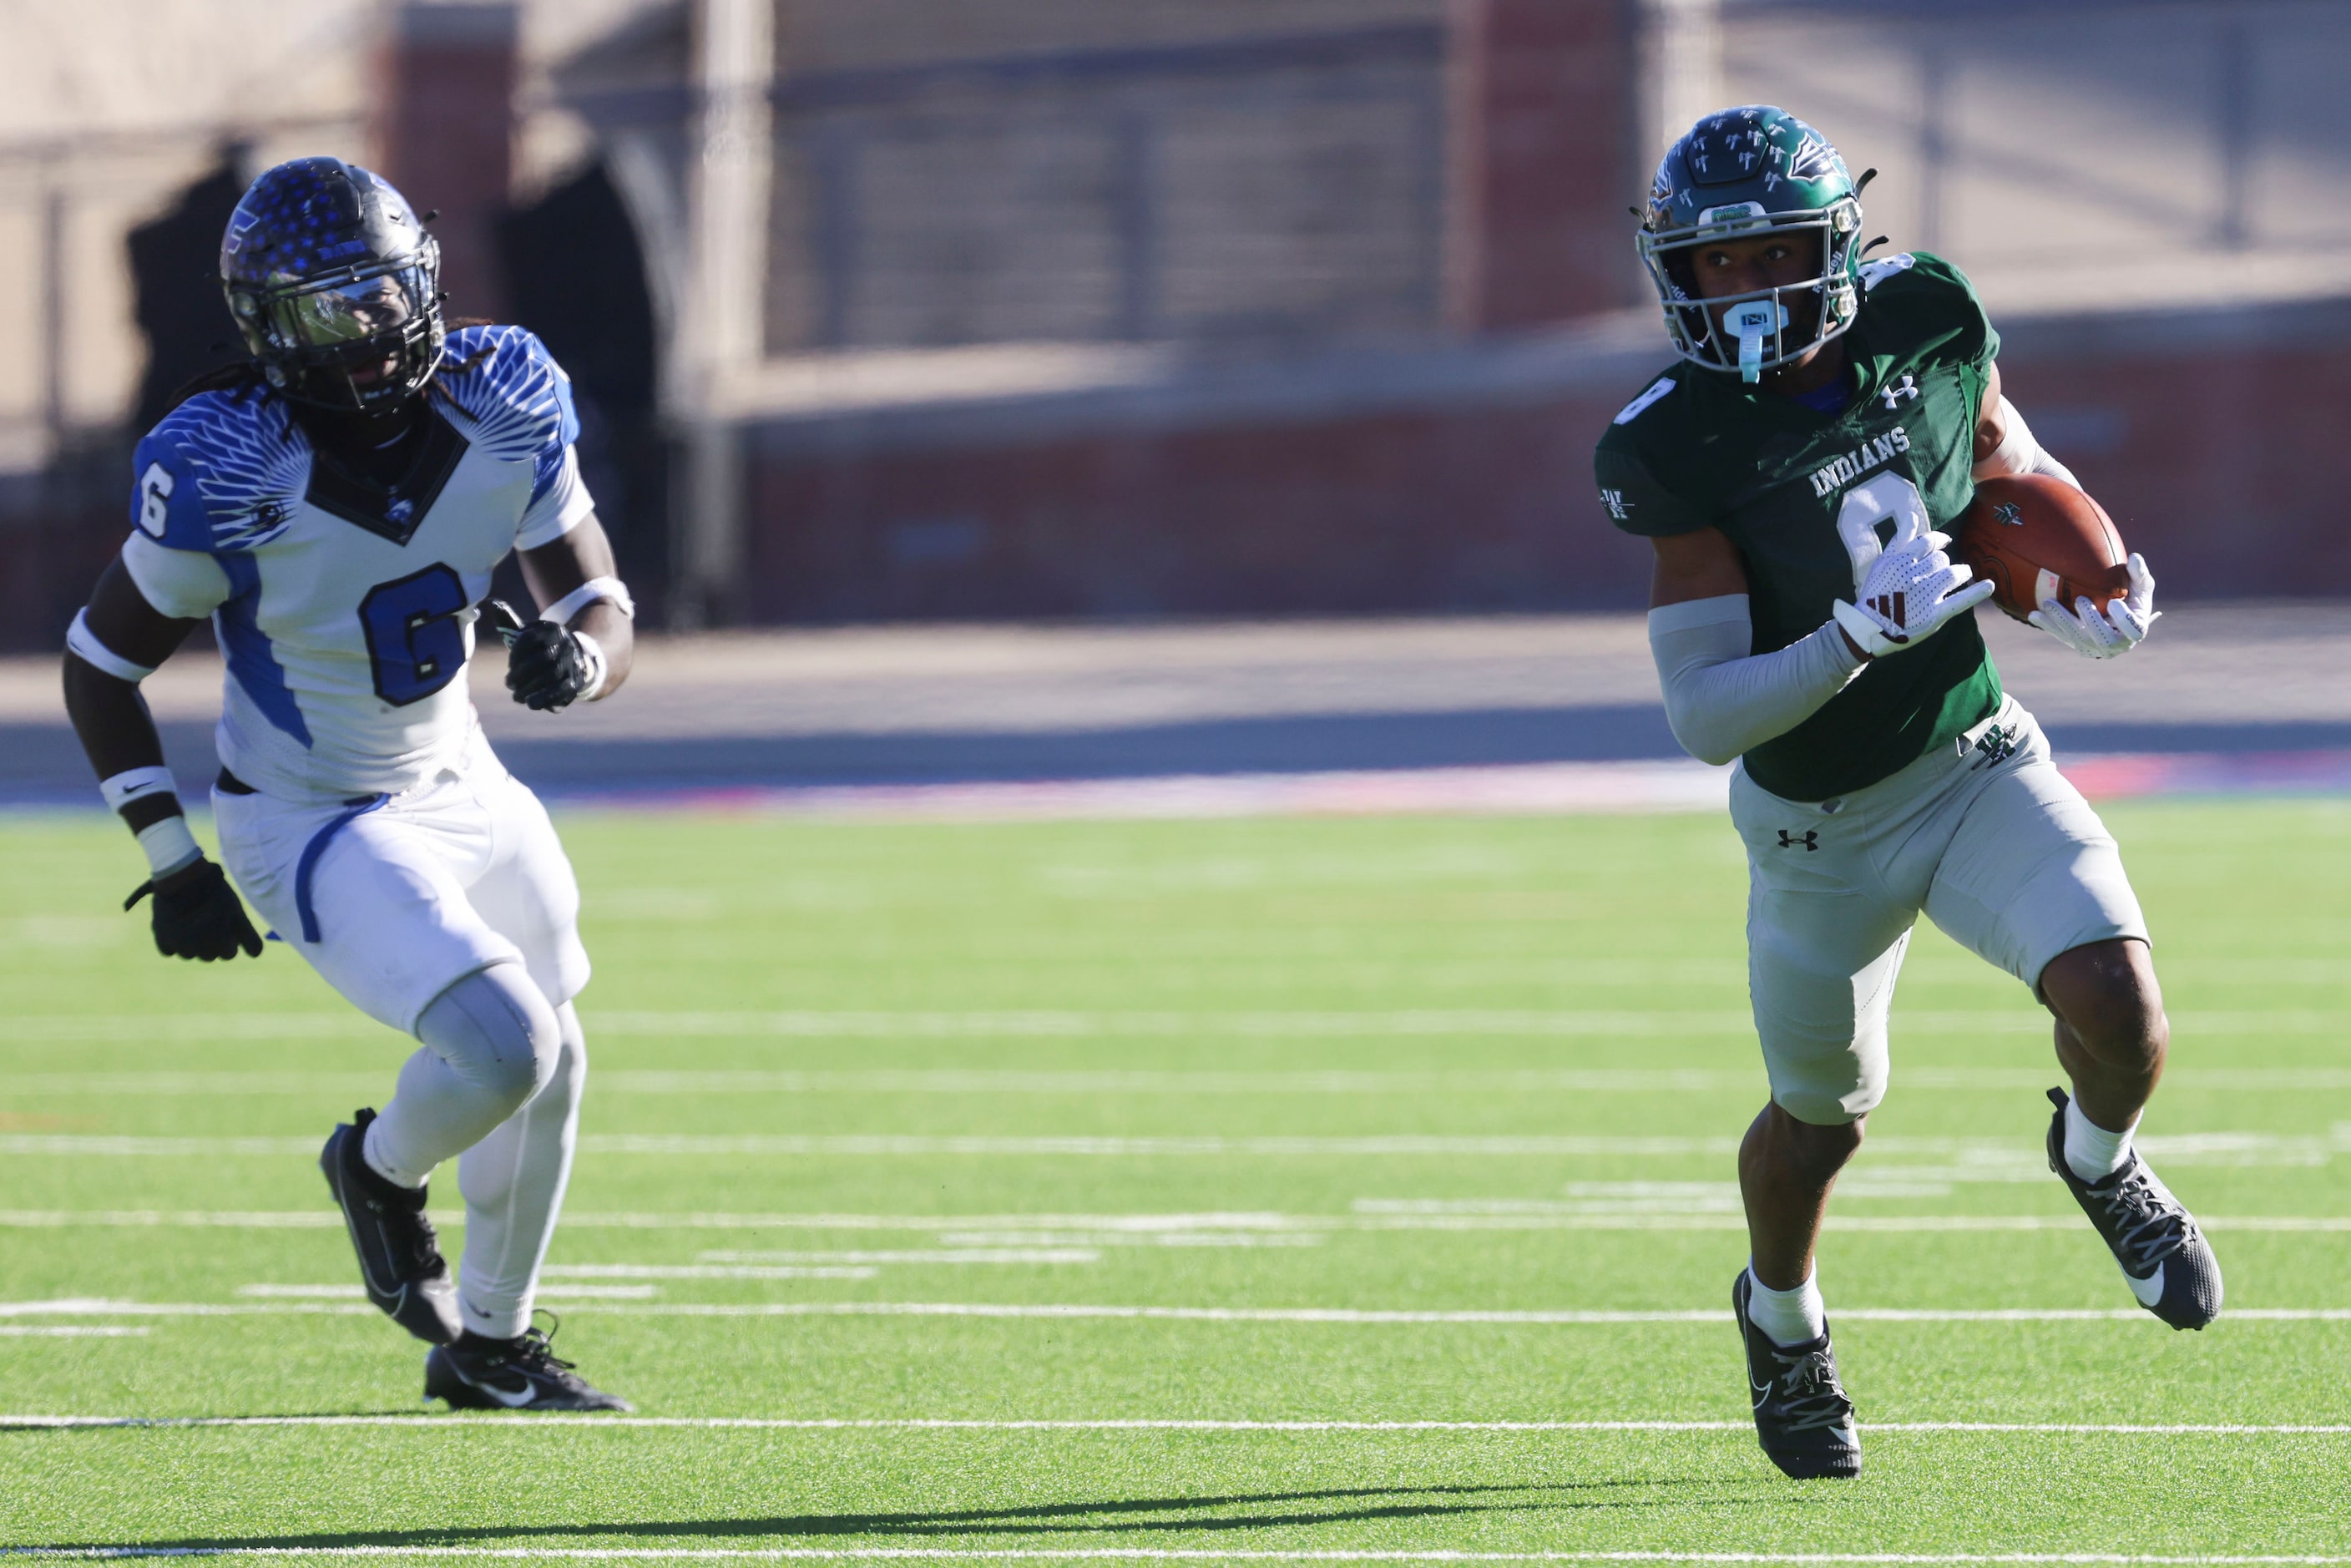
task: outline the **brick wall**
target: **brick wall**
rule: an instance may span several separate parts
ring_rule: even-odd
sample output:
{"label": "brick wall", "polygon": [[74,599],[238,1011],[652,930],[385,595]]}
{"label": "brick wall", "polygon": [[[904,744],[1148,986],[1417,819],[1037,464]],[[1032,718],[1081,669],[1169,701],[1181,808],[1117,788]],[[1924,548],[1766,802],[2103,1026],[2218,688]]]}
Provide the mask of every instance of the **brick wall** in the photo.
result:
{"label": "brick wall", "polygon": [[[960,425],[952,413],[778,423],[755,441],[745,614],[762,623],[856,619],[1635,608],[1646,601],[1648,549],[1608,527],[1591,497],[1590,451],[1608,419],[1667,357],[1630,322],[1614,333],[1552,334],[1415,356],[1295,368],[1301,388],[1271,411],[1262,382],[1192,398],[1127,391],[1037,407],[1023,432],[1000,416]],[[2117,317],[2011,322],[2001,363],[2011,396],[2152,561],[2168,597],[2351,594],[2351,542],[2341,524],[2341,497],[2351,492],[2351,450],[2332,437],[2351,396],[2351,301],[2150,319]]]}
{"label": "brick wall", "polygon": [[2052,321],[2010,330],[2001,361],[2005,389],[2046,445],[2100,498],[2127,542],[2147,555],[2166,593],[2203,597],[2307,597],[2351,593],[2351,530],[2344,525],[2345,497],[2351,495],[2351,450],[2340,434],[2351,400],[2351,299],[2169,318],[2137,316]]}

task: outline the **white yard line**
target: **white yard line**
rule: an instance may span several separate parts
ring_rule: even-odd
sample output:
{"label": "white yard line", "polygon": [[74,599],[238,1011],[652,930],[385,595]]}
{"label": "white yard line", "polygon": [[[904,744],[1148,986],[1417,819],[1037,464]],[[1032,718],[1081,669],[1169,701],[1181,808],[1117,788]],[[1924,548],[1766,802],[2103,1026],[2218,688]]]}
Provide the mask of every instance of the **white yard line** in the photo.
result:
{"label": "white yard line", "polygon": [[927,1265],[1081,1265],[1099,1262],[1102,1254],[1091,1247],[955,1247],[925,1249],[706,1253],[694,1265],[588,1264],[547,1266],[541,1275],[549,1280],[624,1279],[665,1280],[737,1279],[871,1278],[881,1266]]}
{"label": "white yard line", "polygon": [[[1577,1069],[1509,1071],[1030,1071],[1012,1069],[921,1069],[841,1071],[599,1071],[601,1091],[636,1095],[716,1095],[919,1094],[954,1097],[1147,1094],[1249,1098],[1267,1095],[1354,1097],[1552,1093],[1753,1093],[1764,1084],[1760,1065],[1750,1069]],[[387,1087],[389,1069],[381,1072],[25,1072],[0,1078],[0,1093],[10,1097],[86,1096],[127,1099],[202,1096],[365,1097]],[[2351,1090],[2351,1069],[2181,1069],[2165,1077],[2170,1091],[2309,1092]],[[1897,1075],[1902,1091],[2031,1092],[2049,1086],[2050,1068],[1907,1068]]]}
{"label": "white yard line", "polygon": [[[365,1301],[365,1293],[361,1285],[336,1283],[280,1283],[258,1282],[237,1287],[237,1297],[253,1300]],[[658,1288],[652,1285],[609,1285],[542,1282],[535,1294],[539,1301],[569,1301],[588,1300],[649,1301],[658,1296]]]}
{"label": "white yard line", "polygon": [[141,1326],[47,1325],[0,1324],[0,1337],[134,1337],[147,1335],[152,1331]]}
{"label": "white yard line", "polygon": [[[1598,1039],[1713,1035],[1752,1036],[1751,1016],[1745,1009],[1551,1010],[1455,1009],[1343,1011],[816,1010],[755,1011],[625,1010],[590,1012],[583,1020],[590,1035],[670,1040],[687,1038],[900,1039],[916,1040],[1148,1038],[1336,1039],[1486,1036]],[[131,1041],[161,1043],[357,1038],[399,1046],[405,1040],[353,1011],[337,1012],[35,1015],[10,1019],[11,1039],[26,1042]],[[2176,1034],[2335,1035],[2341,1030],[2339,1014],[2316,1008],[2183,1011],[2170,1016]],[[1895,1033],[1947,1036],[2046,1035],[2046,1016],[2013,1008],[1896,1012]],[[1914,1075],[1922,1082],[1947,1070],[1921,1070]]]}
{"label": "white yard line", "polygon": [[[632,1315],[726,1318],[872,1317],[1146,1321],[1363,1325],[1602,1326],[1651,1324],[1719,1324],[1729,1315],[1724,1308],[1675,1310],[1267,1308],[1175,1306],[1104,1303],[846,1301],[683,1302],[590,1300],[576,1310]],[[361,1301],[250,1299],[234,1302],[151,1302],[97,1298],[64,1298],[46,1301],[0,1301],[0,1317],[211,1317],[285,1314],[366,1315],[374,1310]],[[1838,1308],[1835,1321],[1920,1323],[2099,1322],[2154,1323],[2150,1315],[2138,1308],[1958,1309]],[[2232,1322],[2351,1322],[2351,1308],[2233,1309],[2225,1315]]]}
{"label": "white yard line", "polygon": [[549,1559],[569,1561],[1076,1561],[1477,1563],[1617,1563],[1977,1565],[2175,1565],[2179,1568],[2308,1568],[2351,1563],[2351,1555],[2153,1554],[2083,1552],[1902,1553],[1798,1553],[1649,1551],[1506,1552],[1459,1551],[1386,1551],[1146,1548],[1016,1549],[946,1547],[607,1548],[535,1545],[514,1547],[424,1545],[0,1547],[0,1555],[110,1560],[139,1557],[209,1557],[240,1555],[294,1558]]}
{"label": "white yard line", "polygon": [[1738,1139],[1554,1134],[1191,1135],[1135,1136],[1070,1135],[732,1134],[605,1134],[581,1136],[581,1154],[612,1155],[732,1156],[1189,1158],[1194,1157],[1546,1157],[1598,1155],[1672,1156],[1735,1153]]}
{"label": "white yard line", "polygon": [[[0,1228],[253,1228],[342,1229],[344,1221],[337,1211],[230,1211],[74,1209],[0,1209]],[[435,1212],[435,1223],[462,1222],[462,1213],[454,1219]]]}
{"label": "white yard line", "polygon": [[[695,1134],[617,1133],[582,1135],[580,1152],[604,1156],[829,1158],[1510,1158],[1719,1156],[1736,1152],[1737,1138],[1660,1135],[1385,1134],[1326,1135],[1205,1134],[1133,1136],[1091,1134]],[[51,1158],[149,1157],[197,1158],[315,1156],[318,1140],[310,1135],[229,1137],[0,1133],[0,1155]],[[2328,1135],[2231,1132],[2147,1136],[2139,1145],[2152,1158],[2176,1163],[2317,1166],[2351,1151],[2351,1122],[2342,1122]],[[1909,1176],[1941,1182],[1985,1179],[1995,1165],[2021,1179],[2037,1180],[2033,1146],[2016,1139],[1896,1138],[1876,1142],[1877,1155],[1953,1154],[1976,1162],[1971,1168],[1907,1173],[1896,1166],[1881,1173],[1890,1181]],[[1931,1192],[1904,1191],[1885,1196],[1936,1196]]]}
{"label": "white yard line", "polygon": [[543,1278],[554,1282],[579,1280],[647,1280],[668,1281],[700,1280],[787,1281],[818,1280],[864,1281],[876,1278],[880,1270],[872,1265],[789,1266],[748,1266],[590,1264],[549,1266],[543,1270]]}
{"label": "white yard line", "polygon": [[[1106,1418],[1102,1419],[829,1418],[629,1416],[556,1413],[457,1416],[422,1412],[415,1414],[160,1416],[0,1415],[0,1429],[160,1429],[235,1427],[425,1427],[450,1433],[484,1430],[523,1431],[572,1427],[810,1431],[1102,1432],[1489,1434],[1748,1432],[1753,1426],[1749,1420],[1395,1421]],[[1861,1430],[1874,1435],[1991,1434],[2082,1436],[2351,1436],[2351,1424],[1940,1422],[1862,1423]]]}
{"label": "white yard line", "polygon": [[[1744,1219],[1735,1213],[1583,1213],[1538,1210],[1492,1212],[1375,1212],[1347,1215],[1030,1215],[952,1216],[691,1212],[583,1212],[563,1216],[564,1229],[905,1231],[989,1239],[974,1245],[994,1246],[1004,1234],[1066,1232],[1072,1245],[1118,1245],[1118,1235],[1135,1244],[1198,1245],[1297,1244],[1340,1233],[1520,1230],[1604,1231],[1744,1230]],[[124,1228],[340,1229],[340,1217],[332,1211],[249,1211],[0,1209],[0,1228]],[[1827,1228],[1863,1234],[2076,1231],[2085,1223],[2074,1214],[2011,1215],[1830,1216]],[[2351,1216],[2204,1216],[2199,1223],[2211,1230],[2314,1233],[2351,1233]],[[463,1228],[463,1210],[434,1211],[435,1225]],[[956,1253],[937,1258],[940,1262],[974,1260]]]}

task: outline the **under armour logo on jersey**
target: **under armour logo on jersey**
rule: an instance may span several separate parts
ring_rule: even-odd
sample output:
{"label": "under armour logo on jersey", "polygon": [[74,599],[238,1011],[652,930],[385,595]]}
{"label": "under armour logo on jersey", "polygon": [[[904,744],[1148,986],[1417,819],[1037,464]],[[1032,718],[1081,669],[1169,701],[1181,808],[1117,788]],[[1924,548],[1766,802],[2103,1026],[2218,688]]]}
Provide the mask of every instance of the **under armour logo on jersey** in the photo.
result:
{"label": "under armour logo on jersey", "polygon": [[1778,847],[1784,849],[1801,847],[1809,852],[1818,851],[1818,830],[1808,831],[1797,836],[1783,829],[1778,831]]}
{"label": "under armour logo on jersey", "polygon": [[1920,395],[1913,375],[1906,373],[1897,381],[1882,389],[1880,394],[1886,408],[1889,411],[1896,409],[1900,401],[1907,398],[1915,401]]}

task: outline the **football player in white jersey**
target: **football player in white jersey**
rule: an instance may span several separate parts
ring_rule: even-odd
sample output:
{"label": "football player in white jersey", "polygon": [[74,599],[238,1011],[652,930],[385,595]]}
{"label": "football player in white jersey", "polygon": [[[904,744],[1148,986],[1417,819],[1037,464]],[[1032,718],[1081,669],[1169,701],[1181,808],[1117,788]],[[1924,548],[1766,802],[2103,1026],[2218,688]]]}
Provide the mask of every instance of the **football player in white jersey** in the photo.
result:
{"label": "football player in white jersey", "polygon": [[[235,892],[190,832],[138,685],[208,615],[227,664],[213,806],[226,873],[279,936],[367,1015],[421,1040],[381,1114],[364,1109],[329,1137],[319,1162],[345,1218],[370,1300],[427,1343],[425,1393],[458,1407],[629,1409],[580,1377],[531,1323],[534,1290],[569,1173],[586,1062],[575,998],[589,978],[572,872],[540,802],[502,768],[479,729],[464,679],[490,572],[512,549],[544,611],[538,622],[509,632],[507,683],[517,700],[545,711],[610,695],[629,672],[632,607],[578,472],[569,380],[532,333],[511,326],[444,329],[435,244],[400,193],[372,172],[328,157],[271,168],[248,188],[223,238],[223,287],[252,359],[203,381],[137,447],[131,534],[72,627],[64,667],[68,709],[101,785],[148,856],[154,938],[162,954],[211,961],[264,950]],[[424,1209],[427,1177],[454,1155],[467,1217],[461,1270],[453,1281]]]}

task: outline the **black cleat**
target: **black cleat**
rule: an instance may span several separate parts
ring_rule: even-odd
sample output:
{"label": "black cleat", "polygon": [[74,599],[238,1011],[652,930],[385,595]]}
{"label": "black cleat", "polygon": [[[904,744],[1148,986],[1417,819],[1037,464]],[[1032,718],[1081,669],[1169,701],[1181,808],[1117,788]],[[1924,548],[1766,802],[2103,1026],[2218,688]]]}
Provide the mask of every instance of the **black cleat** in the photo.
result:
{"label": "black cleat", "polygon": [[631,1412],[635,1408],[628,1400],[599,1391],[576,1374],[574,1364],[552,1354],[550,1334],[532,1326],[514,1339],[491,1339],[468,1331],[453,1343],[437,1346],[426,1357],[424,1397],[444,1399],[452,1409]]}
{"label": "black cleat", "polygon": [[2133,1148],[2120,1169],[2095,1183],[2085,1182],[2071,1167],[2064,1154],[2066,1093],[2053,1087],[2047,1094],[2057,1109],[2046,1140],[2049,1164],[2078,1202],[2116,1258],[2140,1305],[2177,1330],[2200,1330],[2220,1315],[2224,1283],[2216,1260],[2197,1222]]}
{"label": "black cleat", "polygon": [[1733,1285],[1733,1308],[1743,1337],[1751,1404],[1761,1446],[1775,1465],[1791,1479],[1851,1478],[1859,1476],[1863,1462],[1852,1403],[1841,1386],[1829,1333],[1793,1347],[1782,1347],[1749,1319],[1751,1272],[1742,1270]]}
{"label": "black cleat", "polygon": [[376,1117],[372,1109],[360,1109],[350,1124],[339,1124],[321,1152],[319,1166],[343,1214],[370,1301],[414,1336],[435,1345],[455,1341],[463,1331],[454,1281],[438,1249],[436,1233],[424,1211],[425,1189],[408,1190],[385,1180],[365,1164],[361,1153],[366,1128]]}

